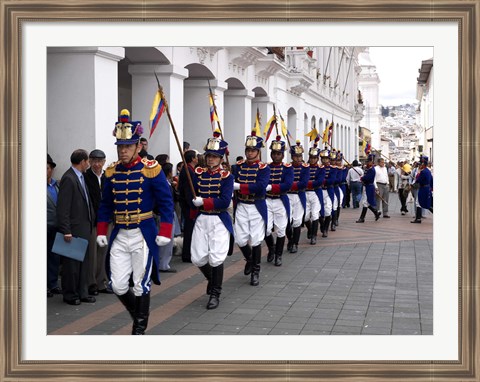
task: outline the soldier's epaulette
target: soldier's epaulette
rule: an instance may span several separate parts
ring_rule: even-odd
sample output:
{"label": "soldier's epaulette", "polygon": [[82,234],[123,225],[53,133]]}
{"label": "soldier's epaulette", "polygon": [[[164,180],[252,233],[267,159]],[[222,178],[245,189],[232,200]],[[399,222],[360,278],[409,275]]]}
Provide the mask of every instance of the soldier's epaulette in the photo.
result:
{"label": "soldier's epaulette", "polygon": [[302,163],[302,166],[307,168],[311,166],[307,163]]}
{"label": "soldier's epaulette", "polygon": [[224,179],[230,176],[231,173],[229,171],[223,170],[221,171],[220,172],[221,178]]}
{"label": "soldier's epaulette", "polygon": [[112,177],[115,172],[116,165],[121,162],[118,161],[116,162],[114,162],[107,166],[104,173],[105,173],[105,177],[108,178]]}
{"label": "soldier's epaulette", "polygon": [[199,166],[195,168],[194,172],[199,175],[201,175],[204,171],[205,173],[206,169],[202,167]]}
{"label": "soldier's epaulette", "polygon": [[246,161],[242,159],[242,160],[237,161],[236,164],[239,165],[243,164],[243,163]]}
{"label": "soldier's epaulette", "polygon": [[292,166],[292,164],[290,163],[284,163],[284,166],[287,167],[287,168]]}
{"label": "soldier's epaulette", "polygon": [[144,165],[144,166],[141,171],[143,175],[144,175],[148,178],[153,178],[157,176],[161,171],[162,168],[160,164],[155,160],[148,160],[147,158],[143,158],[141,161]]}
{"label": "soldier's epaulette", "polygon": [[262,162],[260,162],[258,163],[259,169],[263,169],[267,167],[268,165],[269,164]]}

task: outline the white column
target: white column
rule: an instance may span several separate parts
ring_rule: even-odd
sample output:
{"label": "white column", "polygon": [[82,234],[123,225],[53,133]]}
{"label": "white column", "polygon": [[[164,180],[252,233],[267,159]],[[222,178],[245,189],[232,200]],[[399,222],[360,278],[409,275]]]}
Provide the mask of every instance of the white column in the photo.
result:
{"label": "white column", "polygon": [[[198,150],[202,154],[207,139],[212,136],[212,125],[210,119],[209,88],[207,80],[189,80],[184,81],[184,111],[183,111],[185,127],[184,132],[184,139],[190,143],[192,149]],[[224,123],[225,119],[224,112],[224,92],[227,86],[226,82],[221,82],[214,80],[210,80],[211,87],[215,97],[215,103],[219,120],[222,130],[225,135]]]}
{"label": "white column", "polygon": [[118,115],[118,82],[117,75],[118,61],[124,57],[124,48],[84,47],[70,47],[68,48],[49,48],[47,56],[47,140],[48,152],[57,164],[55,176],[59,179],[70,166],[70,155],[76,149],[82,148],[89,152],[97,147],[107,154],[107,162],[118,160],[114,144],[115,140],[112,134]]}
{"label": "white column", "polygon": [[225,127],[224,131],[225,140],[229,143],[230,163],[233,164],[237,156],[244,156],[245,146],[245,138],[251,131],[255,123],[256,107],[252,108],[252,100],[254,96],[254,93],[245,89],[237,89],[235,90],[226,90],[224,94]]}
{"label": "white column", "polygon": [[184,92],[183,81],[188,75],[188,71],[184,68],[171,65],[131,64],[128,70],[132,77],[132,108],[131,112],[132,120],[140,120],[144,128],[144,132],[143,136],[149,140],[149,153],[155,157],[160,154],[168,154],[170,158],[170,162],[174,165],[180,161],[181,157],[175,137],[166,112],[166,110],[162,116],[153,134],[149,138],[149,120],[153,101],[158,88],[157,82],[154,73],[156,73],[168,104],[169,110],[180,144],[180,150],[183,150],[184,124]]}

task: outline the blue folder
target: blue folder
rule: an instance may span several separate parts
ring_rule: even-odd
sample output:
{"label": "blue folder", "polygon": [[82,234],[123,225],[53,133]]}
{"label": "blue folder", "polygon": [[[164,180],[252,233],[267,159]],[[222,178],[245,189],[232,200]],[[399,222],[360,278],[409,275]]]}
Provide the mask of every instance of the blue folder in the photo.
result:
{"label": "blue folder", "polygon": [[81,238],[77,237],[73,237],[70,242],[66,242],[62,233],[57,232],[52,250],[54,253],[77,260],[83,263],[88,245],[88,240]]}

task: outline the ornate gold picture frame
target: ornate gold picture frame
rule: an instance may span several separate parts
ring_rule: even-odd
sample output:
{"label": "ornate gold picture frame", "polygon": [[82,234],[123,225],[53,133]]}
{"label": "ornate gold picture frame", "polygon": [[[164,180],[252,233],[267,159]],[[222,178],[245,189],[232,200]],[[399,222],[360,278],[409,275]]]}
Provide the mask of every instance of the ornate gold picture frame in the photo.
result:
{"label": "ornate gold picture frame", "polygon": [[[14,1],[0,0],[2,37],[0,44],[1,58],[0,71],[1,75],[0,112],[3,127],[0,131],[0,153],[2,161],[1,194],[2,227],[0,239],[4,249],[0,254],[0,381],[61,380],[91,381],[123,380],[127,381],[188,380],[222,381],[239,380],[304,381],[312,380],[359,381],[371,380],[414,381],[480,381],[479,326],[480,322],[479,279],[480,269],[477,246],[478,224],[478,188],[475,180],[479,179],[478,132],[480,89],[479,73],[480,61],[480,2],[476,0],[410,0],[395,2],[375,0],[337,1],[220,0],[180,2],[170,0],[162,1],[127,2],[118,0],[102,2],[87,0],[79,3],[42,0],[38,1]],[[291,360],[261,361],[238,361],[30,361],[22,359],[21,297],[22,287],[22,188],[21,184],[22,102],[21,86],[22,76],[22,24],[28,21],[56,22],[81,21],[176,21],[241,22],[247,20],[251,22],[378,22],[453,22],[458,25],[459,35],[458,80],[459,84],[458,105],[459,145],[457,150],[460,173],[458,185],[459,278],[458,291],[459,308],[458,361],[433,360],[423,361],[296,361]]]}

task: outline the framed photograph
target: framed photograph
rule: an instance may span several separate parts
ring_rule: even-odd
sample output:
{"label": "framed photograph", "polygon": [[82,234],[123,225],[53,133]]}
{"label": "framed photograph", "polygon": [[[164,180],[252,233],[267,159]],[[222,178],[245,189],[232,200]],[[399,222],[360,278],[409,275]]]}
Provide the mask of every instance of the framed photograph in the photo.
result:
{"label": "framed photograph", "polygon": [[[198,1],[180,4],[167,1],[132,4],[116,1],[101,3],[90,0],[77,5],[45,0],[36,3],[21,0],[0,3],[3,38],[0,44],[2,83],[0,111],[3,121],[0,152],[4,164],[1,191],[3,221],[0,278],[0,310],[1,344],[0,379],[5,381],[56,380],[72,379],[82,381],[123,380],[127,381],[186,380],[322,380],[479,381],[479,265],[476,257],[478,190],[476,186],[478,155],[477,127],[479,115],[478,43],[480,2],[464,0],[387,2],[383,1],[284,2],[280,1]],[[43,171],[36,171],[36,160],[45,157],[47,48],[73,46],[299,46],[433,46],[435,61],[435,99],[436,169],[450,173],[436,185],[436,223],[434,230],[434,334],[430,336],[356,336],[249,336],[234,338],[207,338],[200,336],[161,336],[145,336],[139,339],[126,336],[52,336],[46,335],[44,293],[40,293],[38,269],[44,258],[35,248],[45,248],[43,235],[35,232],[44,225],[44,207],[38,207],[34,189],[44,183]],[[322,358],[309,349],[323,347]],[[180,348],[188,348],[188,354],[182,359]]]}

